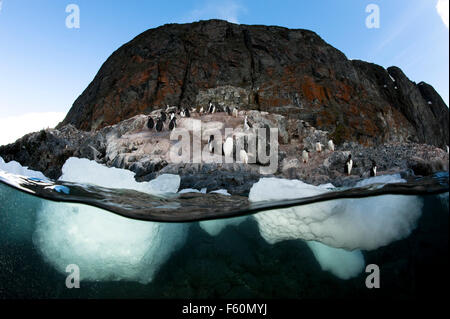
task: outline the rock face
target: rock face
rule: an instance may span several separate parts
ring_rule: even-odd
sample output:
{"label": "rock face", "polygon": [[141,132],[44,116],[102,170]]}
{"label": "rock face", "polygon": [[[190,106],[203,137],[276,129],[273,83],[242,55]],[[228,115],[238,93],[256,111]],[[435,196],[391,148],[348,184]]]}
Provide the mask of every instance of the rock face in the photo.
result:
{"label": "rock face", "polygon": [[219,104],[236,105],[244,109],[252,109],[285,115],[290,119],[305,120],[319,129],[329,131],[337,144],[347,141],[353,141],[367,145],[396,142],[417,142],[443,147],[449,144],[449,109],[432,87],[424,83],[417,85],[409,80],[400,69],[394,67],[386,69],[366,62],[346,59],[345,55],[325,42],[314,32],[298,29],[293,30],[280,27],[238,25],[219,20],[210,20],[187,24],[171,24],[148,30],[120,48],[105,62],[92,82],[74,103],[69,113],[59,127],[70,124],[81,130],[96,130],[134,116],[167,105],[197,106],[206,104],[210,99]]}

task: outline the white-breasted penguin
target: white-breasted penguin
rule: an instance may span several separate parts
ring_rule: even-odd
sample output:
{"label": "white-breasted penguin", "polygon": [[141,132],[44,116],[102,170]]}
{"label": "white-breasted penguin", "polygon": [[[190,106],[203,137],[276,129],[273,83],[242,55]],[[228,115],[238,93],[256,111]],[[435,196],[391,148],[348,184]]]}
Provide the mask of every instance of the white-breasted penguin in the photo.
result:
{"label": "white-breasted penguin", "polygon": [[156,123],[156,130],[159,132],[161,132],[163,128],[164,124],[164,120],[163,122],[162,118],[158,118],[157,122]]}
{"label": "white-breasted penguin", "polygon": [[244,129],[247,130],[248,130],[253,127],[251,123],[250,121],[249,123],[247,116],[245,116],[244,123]]}
{"label": "white-breasted penguin", "polygon": [[321,153],[322,149],[322,144],[319,142],[317,142],[315,148],[316,146],[316,151],[320,153]]}
{"label": "white-breasted penguin", "polygon": [[373,159],[372,162],[372,166],[370,170],[370,176],[373,177],[377,176],[377,166],[375,161]]}
{"label": "white-breasted penguin", "polygon": [[238,109],[235,107],[234,106],[232,113],[234,117],[238,117]]}
{"label": "white-breasted penguin", "polygon": [[248,155],[246,151],[242,149],[241,151],[240,149],[240,161],[241,161],[243,162],[241,163],[248,164]]}
{"label": "white-breasted penguin", "polygon": [[305,148],[302,153],[302,157],[303,163],[307,163],[309,159],[309,150],[306,148]]}
{"label": "white-breasted penguin", "polygon": [[223,144],[223,153],[225,157],[231,157],[233,154],[233,138],[228,136]]}
{"label": "white-breasted penguin", "polygon": [[333,152],[335,150],[335,146],[334,145],[333,140],[329,140],[328,142],[328,146],[329,150]]}
{"label": "white-breasted penguin", "polygon": [[344,172],[348,175],[352,174],[351,173],[351,172],[353,165],[353,161],[351,157],[351,155],[350,153],[344,167]]}

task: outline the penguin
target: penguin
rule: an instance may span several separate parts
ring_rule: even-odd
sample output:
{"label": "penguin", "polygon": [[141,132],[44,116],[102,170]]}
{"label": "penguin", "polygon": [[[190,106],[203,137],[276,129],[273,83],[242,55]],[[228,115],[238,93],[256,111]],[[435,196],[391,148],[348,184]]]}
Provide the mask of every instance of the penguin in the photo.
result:
{"label": "penguin", "polygon": [[163,128],[164,124],[164,120],[163,122],[162,118],[158,118],[157,122],[156,123],[156,130],[159,132],[161,132]]}
{"label": "penguin", "polygon": [[216,109],[215,105],[210,101],[209,100],[209,104],[208,113],[212,113],[211,114],[215,113]]}
{"label": "penguin", "polygon": [[180,116],[183,117],[185,117],[185,112],[183,108],[180,112]]}
{"label": "penguin", "polygon": [[232,112],[234,117],[238,117],[238,109],[235,107],[234,107]]}
{"label": "penguin", "polygon": [[185,117],[190,118],[190,112],[188,108],[185,108]]}
{"label": "penguin", "polygon": [[155,123],[154,122],[153,118],[150,116],[149,115],[147,125],[148,129],[152,130],[154,126]]}
{"label": "penguin", "polygon": [[231,111],[229,107],[227,106],[226,105],[226,109],[225,109],[227,114],[230,116],[231,116]]}
{"label": "penguin", "polygon": [[332,140],[329,140],[328,143],[328,147],[331,152],[332,152],[336,149],[335,148],[334,144]]}
{"label": "penguin", "polygon": [[229,157],[233,155],[233,138],[231,137],[227,137],[225,141],[225,143],[223,143],[223,154],[227,157]]}
{"label": "penguin", "polygon": [[316,151],[319,153],[321,153],[322,149],[322,144],[319,142],[317,142],[316,145]]}
{"label": "penguin", "polygon": [[244,150],[240,150],[240,159],[244,164],[248,164],[248,155],[246,151]]}
{"label": "penguin", "polygon": [[373,159],[372,162],[372,166],[370,172],[370,176],[373,177],[377,176],[377,166],[375,161]]}
{"label": "penguin", "polygon": [[207,113],[211,113],[212,111],[212,102],[211,99],[208,103],[208,106]]}
{"label": "penguin", "polygon": [[176,129],[176,117],[173,117],[170,121],[169,126],[169,130],[171,130],[172,131],[175,127]]}
{"label": "penguin", "polygon": [[348,158],[345,164],[344,171],[348,176],[349,174],[350,176],[351,172],[353,165],[353,161],[351,157],[351,153],[348,157]]}
{"label": "penguin", "polygon": [[306,148],[305,148],[302,153],[302,155],[303,163],[307,163],[309,159],[309,150]]}
{"label": "penguin", "polygon": [[248,121],[247,116],[245,116],[244,125],[244,129],[247,130],[248,130],[253,127],[251,123]]}
{"label": "penguin", "polygon": [[447,155],[449,152],[449,147],[450,146],[446,145],[446,149]]}
{"label": "penguin", "polygon": [[[196,108],[194,107],[193,106],[190,110],[190,113],[195,113],[196,112]],[[189,115],[189,117],[190,117],[190,116]]]}
{"label": "penguin", "polygon": [[160,117],[163,122],[165,122],[167,118],[167,116],[165,112],[163,111],[162,110],[161,115]]}
{"label": "penguin", "polygon": [[214,135],[210,135],[208,142],[208,149],[210,153],[214,153]]}
{"label": "penguin", "polygon": [[201,114],[205,113],[204,112],[204,110],[203,106],[201,106],[199,112]]}

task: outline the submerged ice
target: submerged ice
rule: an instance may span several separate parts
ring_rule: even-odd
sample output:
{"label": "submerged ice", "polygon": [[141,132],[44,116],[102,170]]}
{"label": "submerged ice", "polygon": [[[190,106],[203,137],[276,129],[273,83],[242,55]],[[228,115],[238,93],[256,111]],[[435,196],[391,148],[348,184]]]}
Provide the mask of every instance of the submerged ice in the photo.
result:
{"label": "submerged ice", "polygon": [[103,280],[127,280],[145,283],[150,282],[161,265],[169,258],[173,251],[185,242],[186,230],[184,224],[173,224],[146,222],[125,218],[94,207],[77,204],[65,204],[46,202],[38,213],[35,232],[33,238],[34,243],[45,259],[59,271],[64,273],[67,265],[74,264],[79,266],[81,279],[94,281]]}
{"label": "submerged ice", "polygon": [[[408,236],[415,227],[423,205],[422,201],[418,196],[384,195],[359,199],[340,199],[303,206],[268,211],[255,214],[255,218],[258,223],[261,234],[269,243],[275,243],[282,240],[302,238],[301,239],[318,241],[333,247],[351,250],[356,249],[372,250]],[[328,191],[321,188],[295,180],[283,180],[275,178],[264,178],[254,185],[250,191],[249,200],[253,201],[290,199],[317,195]]]}
{"label": "submerged ice", "polygon": [[[78,204],[65,204],[49,202],[44,202],[37,214],[36,228],[33,238],[34,243],[44,258],[60,272],[65,272],[66,266],[73,263],[80,267],[80,277],[85,280],[129,280],[147,283],[151,281],[155,273],[174,251],[184,243],[186,235],[186,224],[175,224],[144,222],[125,218],[102,210],[97,208]],[[124,188],[133,189],[155,195],[178,192],[180,180],[178,175],[163,175],[148,183],[136,183],[133,174],[126,170],[105,167],[95,162],[84,159],[70,158],[64,165],[61,180],[92,184],[112,188]]]}
{"label": "submerged ice", "polygon": [[[418,196],[385,195],[360,199],[343,199],[317,203],[305,206],[274,210],[258,213],[253,216],[258,224],[260,233],[265,240],[272,244],[285,240],[298,239],[306,240],[322,268],[331,272],[342,279],[347,279],[358,275],[364,267],[364,259],[360,249],[367,250],[372,250],[408,236],[415,227],[421,213],[423,202]],[[266,200],[272,200],[291,199],[318,195],[330,190],[304,183],[297,180],[286,180],[274,178],[265,178],[254,184],[250,192],[249,199],[254,202]],[[363,184],[376,183],[401,182],[397,176],[367,180]]]}

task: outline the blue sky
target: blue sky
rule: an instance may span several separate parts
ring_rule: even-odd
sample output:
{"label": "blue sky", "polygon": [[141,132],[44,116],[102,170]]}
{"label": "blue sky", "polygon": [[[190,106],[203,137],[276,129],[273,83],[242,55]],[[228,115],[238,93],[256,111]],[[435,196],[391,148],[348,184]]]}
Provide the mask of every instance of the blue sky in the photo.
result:
{"label": "blue sky", "polygon": [[[449,98],[449,57],[448,0],[290,0],[285,1],[227,0],[161,1],[129,0],[125,1],[107,0],[0,0],[0,136],[6,124],[31,113],[40,125],[49,126],[67,112],[74,101],[92,80],[104,61],[119,47],[147,29],[168,23],[180,23],[212,18],[219,18],[238,23],[275,25],[313,30],[329,43],[345,53],[348,58],[365,60],[387,67],[394,65],[401,67],[407,76],[415,82],[425,81],[433,85],[448,104]],[[80,29],[68,29],[65,24],[66,16],[65,7],[72,3],[80,7]],[[373,3],[380,7],[380,29],[370,29],[366,28],[366,6]],[[439,16],[436,6],[439,1],[444,8]]]}

